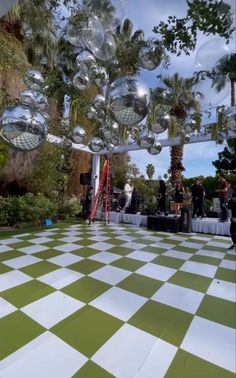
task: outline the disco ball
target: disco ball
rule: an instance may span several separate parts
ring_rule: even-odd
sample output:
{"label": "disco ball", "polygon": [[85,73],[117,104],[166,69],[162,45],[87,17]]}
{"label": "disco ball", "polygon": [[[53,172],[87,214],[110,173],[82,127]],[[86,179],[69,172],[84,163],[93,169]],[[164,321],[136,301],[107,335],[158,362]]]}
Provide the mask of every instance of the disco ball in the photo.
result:
{"label": "disco ball", "polygon": [[108,75],[106,69],[104,67],[96,66],[92,68],[92,73],[93,79],[95,83],[98,87],[103,87],[107,84],[108,80]]}
{"label": "disco ball", "polygon": [[20,92],[20,102],[23,104],[31,106],[34,106],[40,110],[45,110],[48,106],[48,102],[46,96],[38,92],[34,91],[30,89],[26,89]]}
{"label": "disco ball", "polygon": [[114,143],[110,142],[107,142],[106,145],[107,150],[109,151],[113,151],[115,147]]}
{"label": "disco ball", "polygon": [[108,61],[115,55],[116,51],[116,43],[114,38],[112,34],[108,33],[106,33],[104,37],[104,39],[103,43],[101,47],[93,50],[94,55],[100,60],[104,61]]}
{"label": "disco ball", "polygon": [[109,128],[104,127],[104,128],[101,129],[101,131],[103,135],[106,140],[111,140],[113,136],[113,133],[111,129]]}
{"label": "disco ball", "polygon": [[118,123],[113,121],[113,122],[110,123],[110,127],[112,131],[114,134],[118,134],[119,132],[119,124]]}
{"label": "disco ball", "polygon": [[101,151],[104,147],[104,142],[101,138],[93,137],[89,143],[89,145],[88,146],[91,151],[96,153]]}
{"label": "disco ball", "polygon": [[139,50],[138,60],[140,67],[149,70],[153,70],[157,68],[160,64],[162,60],[163,54],[163,49],[160,43],[154,43],[153,41],[149,41],[145,46],[141,47],[140,52]]}
{"label": "disco ball", "polygon": [[137,144],[142,148],[147,148],[151,147],[154,143],[155,142],[155,138],[154,134],[150,131],[146,129],[140,133],[138,137]]}
{"label": "disco ball", "polygon": [[81,70],[75,74],[73,78],[73,84],[74,88],[82,91],[86,89],[90,86],[90,79],[86,71],[82,70]]}
{"label": "disco ball", "polygon": [[0,119],[0,138],[3,142],[7,144],[13,149],[24,151],[30,151],[35,149],[39,147],[46,139],[47,134],[48,130],[47,122],[40,112],[27,106],[19,104],[15,106],[5,108]]}
{"label": "disco ball", "polygon": [[161,142],[155,141],[153,145],[146,150],[152,155],[158,155],[162,150],[162,145],[159,143]]}
{"label": "disco ball", "polygon": [[44,80],[43,76],[40,71],[33,69],[31,69],[27,71],[24,77],[24,81],[28,88],[29,88],[36,91],[40,91],[43,89],[45,81]]}
{"label": "disco ball", "polygon": [[196,64],[196,68],[200,70],[205,70],[209,71],[216,67],[223,60],[228,58],[229,54],[229,47],[226,42],[225,39],[219,38],[215,38],[213,39],[208,41],[201,46],[198,50],[196,54],[195,62]]}
{"label": "disco ball", "polygon": [[79,126],[76,126],[73,130],[72,137],[72,141],[77,144],[82,142],[85,137],[86,133],[84,129]]}
{"label": "disco ball", "polygon": [[108,89],[107,94],[107,101],[108,105],[112,118],[120,124],[130,126],[140,122],[145,118],[148,112],[149,102],[150,98],[150,94],[149,90],[146,86],[141,80],[134,77],[123,77],[116,80],[112,83]]}
{"label": "disco ball", "polygon": [[172,116],[168,115],[170,114],[162,113],[158,113],[156,119],[156,123],[155,123],[151,125],[151,129],[153,133],[158,134],[162,133],[168,129],[170,127],[172,119]]}
{"label": "disco ball", "polygon": [[184,142],[187,143],[189,143],[191,138],[189,134],[185,134],[184,138]]}
{"label": "disco ball", "polygon": [[86,68],[90,68],[96,64],[96,60],[94,56],[90,52],[85,50],[85,51],[80,52],[76,57],[76,66],[80,69],[86,67]]}
{"label": "disco ball", "polygon": [[227,119],[226,124],[227,129],[228,129],[232,131],[236,132],[236,106],[231,106],[233,107],[228,108],[226,112]]}
{"label": "disco ball", "polygon": [[92,121],[95,121],[97,116],[97,112],[94,106],[90,106],[89,109],[88,109],[86,114],[88,119]]}
{"label": "disco ball", "polygon": [[93,104],[95,108],[99,110],[100,109],[104,109],[105,107],[105,97],[99,94],[95,96],[93,100]]}
{"label": "disco ball", "polygon": [[104,40],[105,32],[104,28],[101,22],[98,17],[94,16],[92,16],[88,18],[88,19],[82,26],[81,34],[81,38],[83,42],[86,46],[89,49],[93,52],[100,48],[103,44]]}

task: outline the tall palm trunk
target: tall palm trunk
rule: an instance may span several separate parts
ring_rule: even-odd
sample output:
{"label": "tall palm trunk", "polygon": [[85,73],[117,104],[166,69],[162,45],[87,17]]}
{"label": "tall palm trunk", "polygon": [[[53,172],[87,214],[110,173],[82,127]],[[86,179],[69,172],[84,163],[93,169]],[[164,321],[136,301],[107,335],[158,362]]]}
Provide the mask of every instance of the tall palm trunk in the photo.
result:
{"label": "tall palm trunk", "polygon": [[232,79],[231,80],[231,106],[236,106],[236,80]]}
{"label": "tall palm trunk", "polygon": [[171,159],[170,165],[171,175],[171,180],[172,184],[176,183],[177,181],[181,181],[182,179],[182,173],[185,169],[183,166],[182,162],[183,156],[183,145],[177,145],[171,147],[170,155]]}

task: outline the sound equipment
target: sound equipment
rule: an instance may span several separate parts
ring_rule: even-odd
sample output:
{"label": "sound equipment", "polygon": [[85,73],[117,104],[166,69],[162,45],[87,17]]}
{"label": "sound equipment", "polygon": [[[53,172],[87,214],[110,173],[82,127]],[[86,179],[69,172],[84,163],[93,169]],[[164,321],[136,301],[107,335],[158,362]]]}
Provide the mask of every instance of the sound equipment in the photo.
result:
{"label": "sound equipment", "polygon": [[81,173],[80,176],[80,185],[90,185],[91,183],[91,173]]}
{"label": "sound equipment", "polygon": [[182,231],[182,221],[180,217],[176,217],[158,216],[148,216],[147,221],[147,228],[151,230],[170,232],[176,233]]}

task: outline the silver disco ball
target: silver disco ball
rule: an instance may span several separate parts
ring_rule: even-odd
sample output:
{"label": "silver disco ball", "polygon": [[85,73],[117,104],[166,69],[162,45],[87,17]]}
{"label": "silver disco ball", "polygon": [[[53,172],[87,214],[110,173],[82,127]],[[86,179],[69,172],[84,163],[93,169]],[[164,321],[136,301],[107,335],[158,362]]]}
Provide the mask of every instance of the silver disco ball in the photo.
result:
{"label": "silver disco ball", "polygon": [[79,126],[76,126],[73,130],[72,137],[72,141],[77,144],[81,143],[85,137],[86,133],[84,129]]}
{"label": "silver disco ball", "polygon": [[163,49],[160,43],[155,43],[151,41],[149,41],[145,46],[141,47],[140,51],[139,52],[138,59],[140,67],[149,70],[153,70],[157,68],[160,64],[162,60],[163,54]]}
{"label": "silver disco ball", "polygon": [[110,123],[110,128],[114,134],[119,134],[119,124],[118,123],[113,121],[113,122]]}
{"label": "silver disco ball", "polygon": [[47,134],[48,130],[47,122],[40,112],[27,106],[19,104],[15,106],[5,108],[0,119],[0,138],[3,142],[7,144],[13,149],[24,151],[30,151],[35,149],[39,147],[46,139]]}
{"label": "silver disco ball", "polygon": [[108,75],[106,69],[103,67],[98,66],[94,66],[93,68],[92,66],[92,75],[94,82],[97,86],[101,88],[103,87],[107,84],[109,77],[108,79]]}
{"label": "silver disco ball", "polygon": [[233,107],[228,108],[226,112],[227,119],[226,124],[227,129],[228,129],[232,131],[236,132],[236,106],[231,106]]}
{"label": "silver disco ball", "polygon": [[76,66],[80,69],[84,67],[89,68],[90,68],[96,64],[96,59],[93,55],[93,54],[86,50],[81,52],[76,56]]}
{"label": "silver disco ball", "polygon": [[154,134],[159,134],[164,132],[165,131],[170,127],[172,119],[172,116],[168,114],[163,113],[163,114],[161,113],[157,115],[156,119],[156,123],[152,124],[151,127],[152,132],[156,133]]}
{"label": "silver disco ball", "polygon": [[158,155],[162,150],[162,145],[159,143],[161,142],[155,141],[153,145],[146,150],[152,155]]}
{"label": "silver disco ball", "polygon": [[111,115],[114,120],[120,124],[130,126],[140,122],[147,116],[150,99],[150,94],[149,90],[143,82],[135,77],[127,77],[123,77],[114,81],[108,89],[107,96],[107,102]]}
{"label": "silver disco ball", "polygon": [[113,133],[111,129],[109,128],[105,127],[101,129],[101,131],[106,141],[107,140],[111,140],[113,137]]}
{"label": "silver disco ball", "polygon": [[90,86],[90,79],[86,71],[82,70],[81,70],[75,74],[73,78],[73,84],[74,88],[82,91],[86,89]]}
{"label": "silver disco ball", "polygon": [[93,104],[95,108],[99,110],[100,109],[104,109],[105,107],[105,97],[99,94],[98,95],[97,94],[93,100]]}
{"label": "silver disco ball", "polygon": [[189,134],[185,134],[184,138],[184,142],[187,143],[189,143],[191,138]]}
{"label": "silver disco ball", "polygon": [[106,145],[107,150],[109,151],[113,151],[115,147],[114,143],[110,142],[107,142]]}
{"label": "silver disco ball", "polygon": [[31,69],[27,71],[24,77],[24,81],[28,88],[29,88],[36,91],[40,91],[43,89],[45,82],[43,76],[40,71],[33,69]]}
{"label": "silver disco ball", "polygon": [[89,143],[89,145],[88,146],[91,151],[96,153],[101,151],[104,147],[104,142],[101,138],[93,137]]}
{"label": "silver disco ball", "polygon": [[34,91],[30,89],[26,89],[20,92],[20,102],[25,105],[34,106],[38,109],[42,111],[46,109],[48,106],[48,102],[46,96],[38,92]]}
{"label": "silver disco ball", "polygon": [[150,131],[146,129],[140,133],[138,137],[137,144],[142,148],[147,148],[151,147],[154,143],[155,142],[155,138],[154,134]]}

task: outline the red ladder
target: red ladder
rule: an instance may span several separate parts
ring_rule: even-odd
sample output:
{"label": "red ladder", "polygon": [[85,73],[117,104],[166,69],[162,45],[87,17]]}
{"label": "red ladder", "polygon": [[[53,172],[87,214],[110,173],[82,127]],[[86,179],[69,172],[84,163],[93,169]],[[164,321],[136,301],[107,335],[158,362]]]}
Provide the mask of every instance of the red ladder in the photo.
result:
{"label": "red ladder", "polygon": [[[103,169],[102,174],[97,193],[94,199],[92,204],[92,208],[90,216],[90,221],[93,222],[95,221],[97,211],[99,206],[103,199],[103,194],[105,194],[105,202],[104,210],[105,214],[105,224],[109,223],[110,217],[110,160],[108,157],[105,161]],[[105,193],[104,192],[104,187],[105,189]]]}

